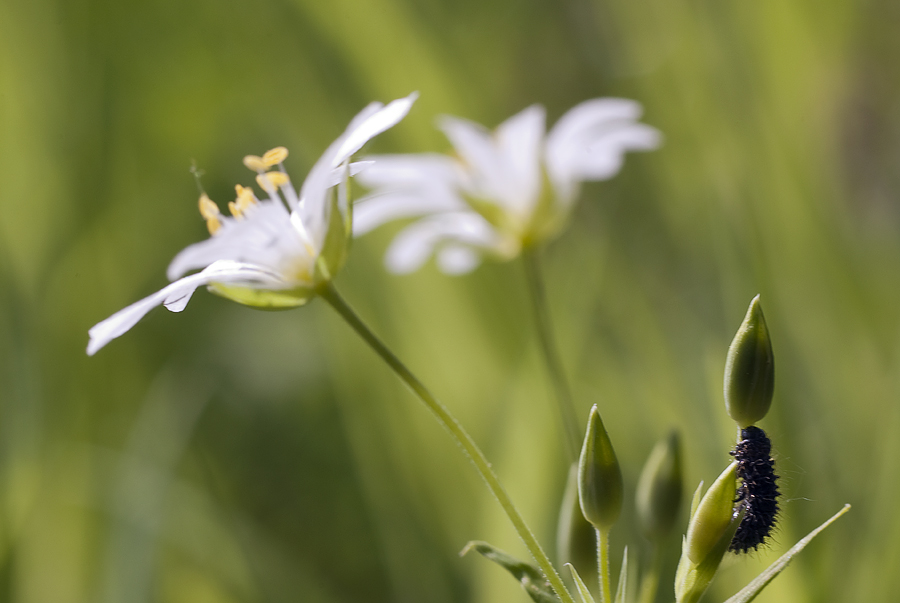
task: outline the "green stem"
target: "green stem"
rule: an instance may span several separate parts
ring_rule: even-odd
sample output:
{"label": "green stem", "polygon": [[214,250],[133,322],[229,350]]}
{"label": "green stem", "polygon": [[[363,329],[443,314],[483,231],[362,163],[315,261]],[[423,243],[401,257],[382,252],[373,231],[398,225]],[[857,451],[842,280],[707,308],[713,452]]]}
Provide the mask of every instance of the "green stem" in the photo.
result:
{"label": "green stem", "polygon": [[612,603],[609,564],[609,531],[596,530],[597,536],[598,572],[599,586],[600,603]]}
{"label": "green stem", "polygon": [[582,437],[573,398],[567,382],[560,358],[553,336],[553,332],[539,260],[538,251],[535,247],[528,247],[522,254],[533,310],[533,314],[543,357],[554,389],[567,451],[570,461],[577,460]]}
{"label": "green stem", "polygon": [[518,511],[482,452],[474,441],[444,405],[440,403],[422,383],[386,346],[368,327],[338,293],[330,283],[320,291],[321,297],[330,304],[357,333],[390,367],[418,397],[434,415],[438,421],[449,433],[470,459],[512,523],[516,531],[536,561],[563,603],[575,603],[560,577],[534,535]]}
{"label": "green stem", "polygon": [[660,546],[658,542],[654,542],[651,554],[649,566],[641,581],[640,594],[638,600],[639,603],[651,603],[655,602],[659,581],[661,558],[660,553]]}

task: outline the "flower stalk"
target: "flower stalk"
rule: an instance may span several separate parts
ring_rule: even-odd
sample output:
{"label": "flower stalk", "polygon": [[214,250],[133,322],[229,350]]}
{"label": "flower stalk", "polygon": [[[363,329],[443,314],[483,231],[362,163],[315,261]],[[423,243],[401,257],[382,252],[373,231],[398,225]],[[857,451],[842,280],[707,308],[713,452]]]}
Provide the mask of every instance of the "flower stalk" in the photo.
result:
{"label": "flower stalk", "polygon": [[609,562],[609,529],[603,530],[597,527],[597,543],[598,571],[600,603],[612,603]]}
{"label": "flower stalk", "polygon": [[539,339],[542,356],[554,390],[563,437],[570,462],[578,458],[580,442],[580,432],[575,405],[564,371],[558,350],[553,335],[553,331],[539,259],[538,250],[534,245],[524,251],[523,260],[533,311],[533,315]]}
{"label": "flower stalk", "polygon": [[331,282],[327,282],[318,293],[398,376],[428,408],[470,459],[491,492],[498,501],[520,537],[557,594],[562,603],[575,603],[558,573],[507,493],[481,450],[453,415],[369,328],[339,294]]}

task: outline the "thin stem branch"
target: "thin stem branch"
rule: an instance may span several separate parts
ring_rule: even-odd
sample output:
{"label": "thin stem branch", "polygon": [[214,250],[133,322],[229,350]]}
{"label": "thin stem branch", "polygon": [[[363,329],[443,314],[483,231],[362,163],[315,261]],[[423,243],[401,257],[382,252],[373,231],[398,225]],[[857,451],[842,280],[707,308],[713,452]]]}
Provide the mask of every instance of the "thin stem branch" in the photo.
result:
{"label": "thin stem branch", "polygon": [[568,385],[553,335],[553,331],[538,254],[538,249],[533,246],[524,250],[522,255],[533,309],[533,314],[543,357],[554,390],[566,447],[570,461],[577,460],[582,437],[576,410],[570,389]]}
{"label": "thin stem branch", "polygon": [[612,603],[609,563],[609,532],[596,529],[597,539],[598,569],[599,590],[599,597],[600,603]]}
{"label": "thin stem branch", "polygon": [[329,303],[348,324],[388,365],[428,408],[470,459],[492,493],[498,501],[519,535],[563,603],[576,603],[534,535],[516,508],[479,447],[444,405],[440,403],[422,383],[389,349],[368,327],[338,293],[330,283],[319,292],[323,299]]}

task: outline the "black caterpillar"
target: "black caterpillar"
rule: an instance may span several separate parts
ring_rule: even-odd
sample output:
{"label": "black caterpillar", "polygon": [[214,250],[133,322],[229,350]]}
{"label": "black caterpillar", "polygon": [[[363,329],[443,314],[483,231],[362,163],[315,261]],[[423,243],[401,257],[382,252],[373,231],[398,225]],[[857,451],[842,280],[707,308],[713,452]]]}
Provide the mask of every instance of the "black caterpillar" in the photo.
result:
{"label": "black caterpillar", "polygon": [[769,537],[776,522],[779,509],[777,499],[779,491],[775,482],[778,478],[774,470],[774,460],[770,457],[771,443],[763,430],[753,425],[741,430],[741,440],[730,454],[737,460],[736,474],[741,480],[735,501],[744,511],[744,516],[731,542],[729,550],[740,553],[746,553],[751,549],[756,550]]}

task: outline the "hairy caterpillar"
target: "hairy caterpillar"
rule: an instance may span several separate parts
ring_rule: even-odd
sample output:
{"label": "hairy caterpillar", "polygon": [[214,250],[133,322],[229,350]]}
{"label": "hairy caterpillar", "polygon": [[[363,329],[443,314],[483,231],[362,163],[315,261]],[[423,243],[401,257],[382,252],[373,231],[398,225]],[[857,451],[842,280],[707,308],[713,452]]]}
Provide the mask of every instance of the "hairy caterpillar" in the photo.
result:
{"label": "hairy caterpillar", "polygon": [[776,483],[778,478],[774,470],[774,460],[770,457],[771,443],[763,430],[754,426],[741,429],[741,439],[731,453],[737,463],[736,475],[741,479],[735,502],[744,510],[744,516],[731,542],[729,550],[740,553],[746,553],[751,549],[756,550],[769,536],[776,522],[779,508],[777,500],[779,493]]}

